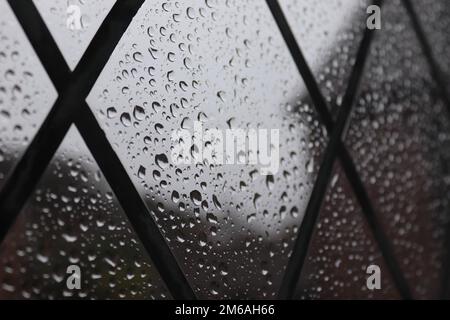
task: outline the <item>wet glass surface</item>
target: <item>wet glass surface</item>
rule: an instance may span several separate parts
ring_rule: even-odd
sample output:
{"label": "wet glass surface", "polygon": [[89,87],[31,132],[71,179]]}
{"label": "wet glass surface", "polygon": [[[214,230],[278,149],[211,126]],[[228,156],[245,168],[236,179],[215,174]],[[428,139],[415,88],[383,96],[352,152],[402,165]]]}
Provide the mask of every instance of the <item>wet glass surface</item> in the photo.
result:
{"label": "wet glass surface", "polygon": [[[147,0],[129,27],[87,99],[89,105],[144,201],[199,299],[275,298],[316,179],[327,138],[301,77],[265,1],[245,0]],[[396,256],[416,298],[437,298],[442,286],[445,232],[450,218],[450,116],[408,15],[401,0],[388,0],[382,12],[382,30],[376,31],[345,140]],[[171,296],[130,225],[123,210],[77,131],[72,128],[0,248],[0,298],[121,298],[164,299]],[[296,299],[345,299],[400,298],[349,182],[338,162],[334,169],[295,294]],[[0,1],[0,190],[58,96],[6,1]],[[279,0],[280,5],[334,116],[340,106],[366,25],[368,0]],[[72,71],[116,0],[33,0]],[[447,0],[411,0],[450,94],[449,36],[450,6]],[[271,172],[261,163],[247,163],[262,154],[249,148],[252,131],[266,135],[263,148],[271,151]],[[368,264],[380,265],[382,274],[382,291],[368,291],[366,285]],[[82,291],[67,290],[67,266],[80,265],[82,273]],[[224,138],[231,131],[245,135],[244,151],[228,150]],[[180,142],[186,143],[188,152],[183,158],[173,154]],[[174,140],[173,135],[182,132],[189,134]],[[279,130],[279,142],[274,138],[272,130]]]}
{"label": "wet glass surface", "polygon": [[437,87],[430,74],[429,67],[406,12],[400,1],[387,1],[383,10],[383,30],[377,34],[368,59],[368,63],[361,85],[361,91],[352,115],[346,141],[377,212],[394,247],[397,257],[416,298],[435,298],[441,288],[442,261],[444,250],[445,227],[449,212],[449,137],[450,129],[446,107],[438,95]]}
{"label": "wet glass surface", "polygon": [[[314,111],[305,88],[268,8],[264,2],[248,1],[193,1],[173,2],[153,0],[145,3],[119,45],[88,98],[88,102],[146,202],[157,209],[152,214],[197,294],[202,298],[273,298],[279,286],[291,247],[310,195],[325,142],[324,131]],[[198,153],[200,146],[208,151],[222,141],[207,136],[211,129],[278,129],[280,135],[279,168],[275,174],[265,176],[258,165],[219,165],[207,160],[191,165],[173,165],[171,136],[173,132],[182,129],[192,132],[197,122],[202,122],[205,139],[198,145],[192,145],[192,153]],[[246,158],[249,154],[244,152],[238,158]]]}
{"label": "wet glass surface", "polygon": [[[108,299],[164,299],[170,297],[160,277],[128,222],[123,211],[76,129],[72,127],[46,171],[35,192],[28,201],[0,247],[0,298],[16,299],[31,298],[61,299],[65,298]],[[72,265],[79,266],[81,273],[81,290],[67,288],[67,268]]]}
{"label": "wet glass surface", "polygon": [[117,0],[97,0],[93,1],[79,0],[33,0],[33,1],[40,13],[71,70],[75,68],[104,19]]}
{"label": "wet glass surface", "polygon": [[450,25],[450,2],[439,0],[412,0],[413,6],[419,18],[422,27],[433,52],[433,56],[438,65],[443,73],[447,91],[447,93],[450,97],[450,39],[449,35]]}
{"label": "wet glass surface", "polygon": [[[336,163],[319,215],[315,230],[310,245],[307,258],[295,294],[296,299],[400,299],[383,257],[368,226],[361,208],[339,162]],[[380,266],[381,290],[369,290],[367,286],[368,275],[367,268],[372,265]]]}
{"label": "wet glass surface", "polygon": [[366,28],[367,8],[372,2],[368,0],[279,0],[281,6],[305,58],[314,75],[317,82],[334,115],[342,101],[355,60],[362,37]]}
{"label": "wet glass surface", "polygon": [[6,1],[0,1],[0,8],[0,86],[0,191],[5,180],[27,147],[44,120],[57,96],[56,92],[27,39],[22,29]]}

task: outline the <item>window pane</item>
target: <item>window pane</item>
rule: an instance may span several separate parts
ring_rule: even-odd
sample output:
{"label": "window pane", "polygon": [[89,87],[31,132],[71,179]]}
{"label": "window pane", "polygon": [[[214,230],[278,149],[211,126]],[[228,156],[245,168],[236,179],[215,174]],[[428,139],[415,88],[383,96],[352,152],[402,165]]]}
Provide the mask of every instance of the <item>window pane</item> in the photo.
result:
{"label": "window pane", "polygon": [[355,61],[360,42],[366,28],[367,8],[372,1],[366,0],[279,0],[294,35],[320,87],[334,114],[340,105],[348,83],[349,77]]}
{"label": "window pane", "polygon": [[33,1],[40,13],[63,55],[67,63],[72,70],[75,68],[104,19],[117,0],[97,0],[93,1],[77,0],[33,0]]}
{"label": "window pane", "polygon": [[[165,299],[169,295],[157,272],[131,227],[115,196],[108,185],[76,129],[72,127],[46,171],[36,190],[21,213],[0,247],[0,298],[53,298],[77,298],[100,299],[113,298]],[[81,273],[81,290],[67,288],[68,277],[67,268],[72,265],[79,266]]]}
{"label": "window pane", "polygon": [[29,43],[19,24],[6,1],[0,1],[0,36],[1,40],[0,55],[0,175],[0,191],[6,178],[13,168],[39,128],[57,96],[56,92]]}
{"label": "window pane", "polygon": [[441,268],[445,227],[449,212],[449,193],[448,164],[450,159],[448,154],[450,129],[445,105],[437,95],[437,88],[431,76],[427,62],[406,12],[400,1],[387,1],[383,13],[384,27],[376,36],[362,83],[358,101],[352,116],[346,142],[351,152],[377,211],[391,240],[402,268],[413,289],[415,298],[435,298],[441,284]]}
{"label": "window pane", "polygon": [[444,74],[444,80],[447,87],[447,91],[450,96],[450,39],[449,35],[450,25],[450,2],[443,0],[412,0],[413,4],[421,23],[428,41],[432,48],[434,58]]}
{"label": "window pane", "polygon": [[[307,258],[294,296],[299,299],[395,299],[400,298],[396,290],[388,268],[368,226],[363,212],[345,175],[339,162],[334,169],[319,215],[309,249]],[[381,290],[368,290],[367,283],[369,275],[366,270],[371,264],[380,267]]]}
{"label": "window pane", "polygon": [[[323,131],[305,88],[268,8],[263,1],[196,1],[170,2],[153,0],[146,1],[107,65],[88,99],[90,105],[147,204],[157,208],[153,215],[196,292],[203,298],[273,298],[279,286],[291,247],[310,195],[325,142]],[[215,129],[225,136],[225,130],[279,129],[279,156],[273,153],[273,165],[279,167],[275,174],[264,176],[260,165],[239,165],[236,159],[248,158],[248,150],[235,154],[235,160],[229,157],[223,161],[209,161],[206,155],[209,150],[223,147],[222,140],[207,136]],[[171,135],[178,130],[187,130],[190,136],[201,122],[204,140],[192,147],[192,155],[203,149],[200,163],[173,165]]]}

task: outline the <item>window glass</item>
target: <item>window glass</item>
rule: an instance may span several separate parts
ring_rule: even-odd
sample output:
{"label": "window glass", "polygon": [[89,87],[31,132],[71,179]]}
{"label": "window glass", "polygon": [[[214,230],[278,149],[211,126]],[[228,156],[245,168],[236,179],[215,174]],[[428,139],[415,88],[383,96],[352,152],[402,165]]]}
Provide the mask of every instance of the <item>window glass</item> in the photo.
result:
{"label": "window glass", "polygon": [[33,0],[33,1],[40,13],[63,55],[67,63],[72,70],[75,68],[104,19],[117,0],[97,0],[93,1],[79,0]]}
{"label": "window glass", "polygon": [[437,87],[430,74],[429,67],[406,11],[400,1],[387,1],[383,10],[384,25],[382,31],[377,33],[370,54],[357,101],[351,120],[346,142],[386,231],[394,247],[402,268],[413,289],[414,296],[418,298],[435,298],[441,286],[442,258],[444,251],[445,225],[449,212],[449,185],[448,164],[450,159],[448,154],[450,129],[446,107],[438,95]]}
{"label": "window glass", "polygon": [[419,18],[422,28],[424,29],[427,40],[432,49],[435,60],[443,73],[448,95],[450,95],[450,40],[449,36],[450,24],[450,2],[443,0],[439,1],[433,0],[415,0],[411,2]]}
{"label": "window glass", "polygon": [[[159,275],[136,236],[116,198],[76,129],[72,127],[43,176],[36,190],[28,201],[0,247],[0,298],[11,298],[16,299],[33,298],[59,299],[63,298],[112,299],[126,298],[131,299],[164,299],[170,297]],[[78,270],[80,277],[80,288],[75,287],[76,281],[71,278]],[[80,269],[74,271],[68,267]]]}
{"label": "window glass", "polygon": [[[152,214],[195,290],[201,298],[273,298],[278,290],[287,260],[313,186],[325,142],[324,133],[301,78],[269,10],[264,1],[186,1],[172,2],[153,0],[146,1],[108,63],[87,100],[149,208],[155,208]],[[238,151],[233,147],[230,157],[208,157],[209,152],[219,149],[227,151],[222,140],[211,134],[216,128],[223,137],[227,130],[257,131],[263,136],[272,130],[279,130],[279,144],[270,136],[274,174],[264,175],[263,169],[268,166],[251,164],[249,160],[250,149]],[[172,157],[174,132],[185,129],[192,136],[201,123],[203,136],[189,147],[189,156],[198,155],[202,161],[178,165]]]}
{"label": "window glass", "polygon": [[366,28],[366,22],[367,16],[366,11],[371,1],[367,0],[279,0],[295,38],[324,95],[334,114],[341,103],[348,84],[349,77],[355,61],[360,42]]}
{"label": "window glass", "polygon": [[[339,162],[337,162],[330,180],[311,241],[307,256],[296,292],[295,297],[299,299],[400,299],[382,255],[374,239],[363,212]],[[380,290],[369,290],[367,283],[368,278],[373,274],[369,266],[379,267],[380,273]],[[371,286],[376,282],[370,282]]]}
{"label": "window glass", "polygon": [[0,53],[0,181],[0,191],[6,179],[44,120],[56,98],[57,94],[54,88],[9,6],[6,1],[0,1],[0,36],[1,40]]}

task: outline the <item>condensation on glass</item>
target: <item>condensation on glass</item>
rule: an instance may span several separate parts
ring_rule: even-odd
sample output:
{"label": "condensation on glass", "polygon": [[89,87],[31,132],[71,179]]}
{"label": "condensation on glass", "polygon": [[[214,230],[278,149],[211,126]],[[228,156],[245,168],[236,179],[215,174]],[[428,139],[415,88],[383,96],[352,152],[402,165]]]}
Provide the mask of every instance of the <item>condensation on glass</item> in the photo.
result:
{"label": "condensation on glass", "polygon": [[359,46],[366,28],[367,8],[371,4],[371,0],[279,0],[282,8],[294,35],[317,82],[334,115],[341,104],[356,57]]}
{"label": "condensation on glass", "polygon": [[[89,97],[88,102],[142,196],[150,208],[157,208],[151,213],[199,298],[273,298],[278,290],[288,257],[312,189],[326,139],[307,92],[267,6],[264,1],[169,1],[151,0],[145,2],[105,68]],[[207,136],[211,129],[278,129],[280,133],[279,171],[275,174],[263,176],[258,165],[219,165],[206,161],[189,165],[175,165],[171,159],[172,134],[179,129],[192,130],[200,121],[204,132],[203,149],[210,149],[221,141]],[[192,145],[192,153],[198,152],[200,146]],[[246,159],[248,151],[236,156]]]}
{"label": "condensation on glass", "polygon": [[437,87],[430,74],[429,66],[402,2],[396,1],[386,1],[382,12],[383,20],[383,28],[381,32],[377,32],[369,56],[356,105],[352,114],[346,144],[349,148],[385,230],[394,247],[396,256],[416,298],[436,298],[441,286],[445,231],[445,226],[449,216],[449,138],[450,129],[446,107],[438,95]]}
{"label": "condensation on glass", "polygon": [[104,19],[117,0],[97,0],[93,1],[79,0],[33,0],[33,1],[46,24],[71,70],[75,68]]}
{"label": "condensation on glass", "polygon": [[450,2],[446,1],[426,0],[412,0],[413,5],[421,23],[421,25],[425,32],[426,37],[432,50],[434,57],[445,77],[444,79],[448,95],[450,96],[450,39],[449,35],[450,25]]}
{"label": "condensation on glass", "polygon": [[57,97],[57,93],[44,70],[13,13],[6,1],[0,1],[0,105],[0,191],[4,184],[5,180],[36,133]]}
{"label": "condensation on glass", "polygon": [[[294,297],[298,299],[396,299],[400,298],[397,291],[383,257],[376,243],[359,204],[340,164],[337,163],[332,174],[319,215],[309,248],[307,258]],[[368,290],[367,281],[372,272],[367,272],[369,266],[375,266],[380,268],[381,289]]]}
{"label": "condensation on glass", "polygon": [[[37,188],[22,210],[15,223],[0,246],[0,298],[22,299],[27,298],[62,299],[66,298],[107,299],[132,298],[147,299],[164,299],[170,297],[160,277],[135,234],[116,198],[76,129],[72,128],[64,140],[39,183]],[[74,273],[67,273],[69,265],[80,267],[81,286],[79,290],[67,286],[68,277]]]}

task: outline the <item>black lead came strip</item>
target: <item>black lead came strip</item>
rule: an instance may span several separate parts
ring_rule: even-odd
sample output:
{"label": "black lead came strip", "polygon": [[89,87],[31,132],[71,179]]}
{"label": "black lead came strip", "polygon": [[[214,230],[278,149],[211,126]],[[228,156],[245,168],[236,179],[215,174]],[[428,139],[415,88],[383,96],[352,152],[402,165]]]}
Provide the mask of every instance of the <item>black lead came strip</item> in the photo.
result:
{"label": "black lead came strip", "polygon": [[[300,73],[304,79],[306,85],[317,111],[329,134],[330,140],[325,151],[321,166],[302,222],[290,257],[279,293],[279,298],[284,299],[292,298],[301,274],[315,226],[336,158],[339,156],[346,175],[363,210],[365,217],[400,293],[404,299],[411,299],[410,288],[397,262],[390,243],[376,216],[367,193],[350,155],[342,142],[341,138],[345,131],[346,125],[349,118],[369,50],[373,36],[373,32],[367,28],[360,46],[341,108],[339,109],[337,119],[334,124],[328,109],[327,104],[294,36],[291,29],[277,0],[266,0],[269,7],[280,30]],[[382,6],[382,0],[377,0],[375,4]]]}
{"label": "black lead came strip", "polygon": [[0,193],[0,241],[1,243],[26,202],[65,136],[71,125],[75,123],[103,173],[113,189],[128,218],[172,295],[175,299],[195,299],[195,295],[148,210],[96,120],[85,100],[120,39],[144,1],[140,0],[117,1],[104,20],[74,71],[70,71],[63,57],[39,13],[31,0],[8,0],[10,5],[26,34],[30,42],[58,92],[58,98],[38,132],[6,181],[4,187]]}

